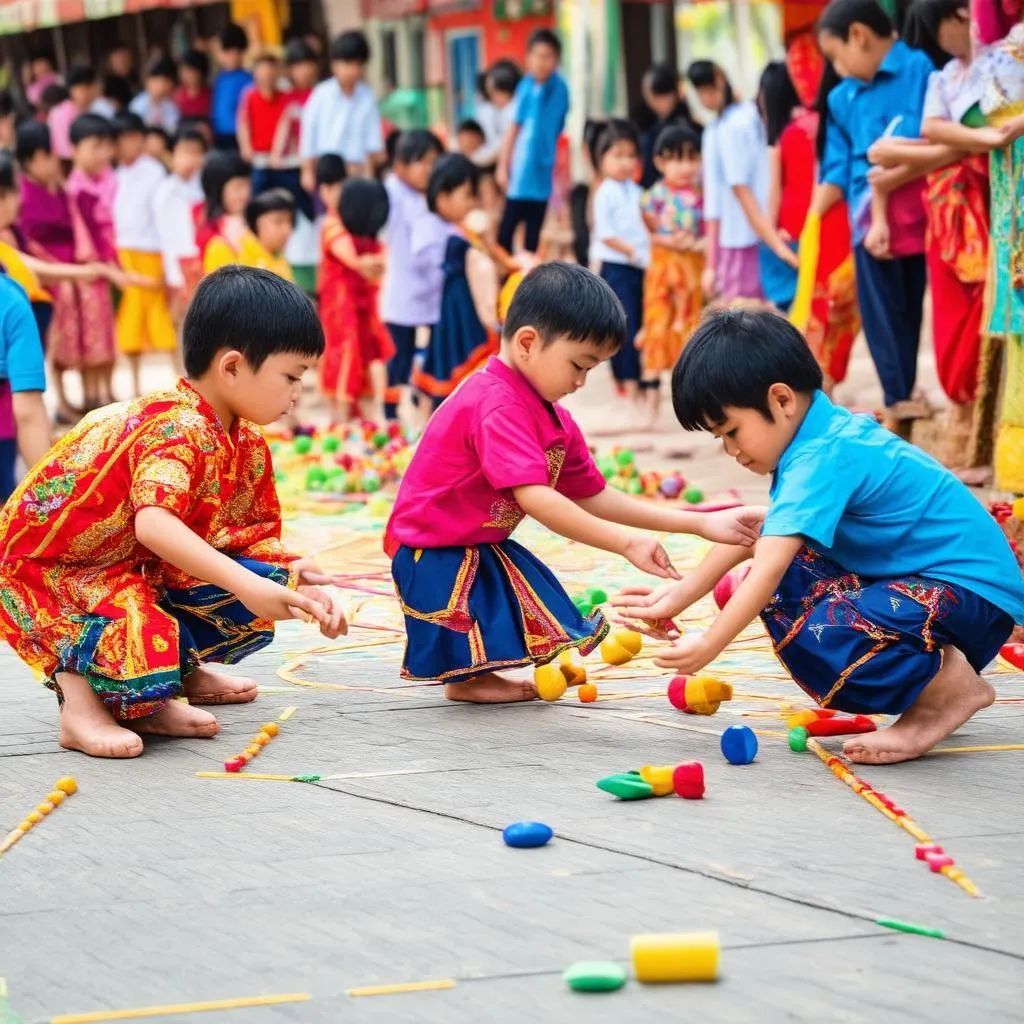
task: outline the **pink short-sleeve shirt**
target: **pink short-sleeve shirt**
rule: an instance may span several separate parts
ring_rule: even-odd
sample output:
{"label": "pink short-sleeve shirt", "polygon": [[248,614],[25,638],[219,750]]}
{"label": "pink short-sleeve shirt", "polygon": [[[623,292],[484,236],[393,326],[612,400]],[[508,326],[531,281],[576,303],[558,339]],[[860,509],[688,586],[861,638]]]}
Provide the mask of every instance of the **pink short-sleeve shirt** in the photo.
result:
{"label": "pink short-sleeve shirt", "polygon": [[594,463],[579,427],[565,408],[544,401],[520,373],[497,358],[492,358],[484,369],[468,378],[441,406],[430,421],[404,477],[385,534],[385,551],[392,555],[402,545],[415,548],[461,547],[505,541],[525,516],[511,493],[515,487],[531,485],[551,486],[570,500],[592,497],[604,489],[606,482]]}

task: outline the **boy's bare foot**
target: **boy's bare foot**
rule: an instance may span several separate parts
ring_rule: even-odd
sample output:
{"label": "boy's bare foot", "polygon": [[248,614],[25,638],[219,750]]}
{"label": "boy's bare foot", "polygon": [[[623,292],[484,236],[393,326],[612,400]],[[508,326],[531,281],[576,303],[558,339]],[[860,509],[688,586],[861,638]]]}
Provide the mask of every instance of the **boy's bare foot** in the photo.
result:
{"label": "boy's bare foot", "polygon": [[131,721],[130,728],[139,733],[189,738],[196,737],[211,737],[219,733],[219,724],[213,715],[198,708],[194,708],[181,701],[171,700],[159,711],[151,715]]}
{"label": "boy's bare foot", "polygon": [[506,679],[494,673],[487,673],[467,682],[445,684],[445,698],[450,700],[480,703],[507,703],[534,700],[538,695],[532,682]]}
{"label": "boy's bare foot", "polygon": [[66,749],[77,750],[94,757],[115,758],[130,758],[138,756],[144,751],[141,738],[133,732],[118,725],[109,710],[94,692],[84,677],[78,674],[60,673],[58,680],[64,699],[60,717],[59,744]]}
{"label": "boy's bare foot", "polygon": [[977,712],[993,703],[995,696],[994,688],[975,673],[961,652],[947,645],[943,650],[942,665],[937,675],[924,689],[917,700],[894,725],[874,733],[861,735],[844,743],[844,752],[852,762],[874,764],[889,764],[918,758],[965,723]]}
{"label": "boy's bare foot", "polygon": [[184,678],[183,683],[184,694],[192,705],[213,705],[247,703],[252,701],[258,696],[258,688],[255,680],[247,678],[236,678],[215,671],[205,666],[200,666]]}

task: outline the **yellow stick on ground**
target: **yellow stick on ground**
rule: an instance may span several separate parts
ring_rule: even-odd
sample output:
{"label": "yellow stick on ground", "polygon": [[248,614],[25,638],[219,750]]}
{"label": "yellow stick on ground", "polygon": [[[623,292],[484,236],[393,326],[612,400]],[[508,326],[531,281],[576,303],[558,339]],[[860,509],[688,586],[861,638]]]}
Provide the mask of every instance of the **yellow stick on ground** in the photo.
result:
{"label": "yellow stick on ground", "polygon": [[284,722],[290,719],[295,714],[298,709],[296,706],[292,706],[285,709],[278,718],[278,721]]}
{"label": "yellow stick on ground", "polygon": [[247,773],[237,772],[233,773],[225,772],[196,772],[194,777],[205,778],[228,779],[257,780],[284,781],[288,782],[295,781],[295,776],[255,773]]}
{"label": "yellow stick on ground", "polygon": [[312,997],[304,992],[294,994],[270,995],[222,1000],[146,1007],[124,1010],[99,1011],[81,1014],[62,1015],[51,1019],[50,1024],[94,1024],[100,1022],[138,1019],[195,1013],[275,1005],[307,1001]]}
{"label": "yellow stick on ground", "polygon": [[934,754],[963,753],[1008,751],[1024,750],[1024,744],[1006,744],[1002,745],[987,745],[956,747],[938,748],[934,748],[925,756],[930,756]]}
{"label": "yellow stick on ground", "polygon": [[454,988],[456,984],[455,979],[440,979],[417,982],[355,988],[347,990],[345,994],[351,997],[364,997],[411,993],[424,991],[445,990]]}

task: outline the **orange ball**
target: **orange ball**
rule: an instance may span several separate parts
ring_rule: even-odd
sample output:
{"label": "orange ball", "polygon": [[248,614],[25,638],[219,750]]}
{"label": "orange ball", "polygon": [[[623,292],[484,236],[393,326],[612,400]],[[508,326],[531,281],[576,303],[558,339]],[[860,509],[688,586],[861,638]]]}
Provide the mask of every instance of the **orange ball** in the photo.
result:
{"label": "orange ball", "polygon": [[55,790],[47,795],[47,800],[55,806],[59,806],[66,798],[66,795],[63,791]]}
{"label": "orange ball", "polygon": [[257,746],[261,748],[265,746],[272,738],[263,733],[259,733],[253,738],[252,745]]}
{"label": "orange ball", "polygon": [[595,702],[598,698],[598,690],[597,686],[591,683],[585,683],[578,688],[578,698],[581,702],[586,703]]}
{"label": "orange ball", "polygon": [[47,801],[37,805],[36,811],[44,816],[48,815],[56,808],[51,802]]}
{"label": "orange ball", "polygon": [[245,753],[251,757],[257,756],[260,752],[260,747],[254,744],[245,748]]}
{"label": "orange ball", "polygon": [[78,786],[76,780],[70,777],[63,777],[55,785],[55,789],[63,792],[69,796],[77,792]]}
{"label": "orange ball", "polygon": [[37,824],[43,820],[43,815],[36,810],[34,810],[28,814],[26,820],[33,824]]}
{"label": "orange ball", "polygon": [[279,727],[277,723],[270,722],[261,726],[261,731],[266,733],[272,737],[277,736],[279,732]]}

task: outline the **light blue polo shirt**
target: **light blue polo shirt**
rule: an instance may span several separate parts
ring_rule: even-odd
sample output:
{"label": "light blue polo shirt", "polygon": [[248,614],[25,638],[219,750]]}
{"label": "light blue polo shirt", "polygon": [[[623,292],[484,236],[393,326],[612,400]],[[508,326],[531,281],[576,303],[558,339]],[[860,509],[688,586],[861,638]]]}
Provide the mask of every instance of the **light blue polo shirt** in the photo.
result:
{"label": "light blue polo shirt", "polygon": [[25,291],[5,273],[0,273],[0,380],[8,380],[12,392],[46,391],[45,359],[37,323]]}
{"label": "light blue polo shirt", "polygon": [[919,448],[906,443],[868,417],[837,407],[819,390],[795,436],[780,459],[770,491],[771,507],[762,529],[762,536],[804,536],[815,549],[844,568],[868,578],[889,579],[910,575],[924,576],[963,586],[1010,615],[1018,624],[1024,622],[1024,582],[1008,542],[995,520],[956,477]]}
{"label": "light blue polo shirt", "polygon": [[529,76],[523,78],[518,86],[513,100],[514,110],[513,120],[519,129],[511,161],[508,198],[515,200],[546,201],[551,196],[558,141],[564,127],[570,104],[568,85],[556,71],[546,82],[539,83]]}

